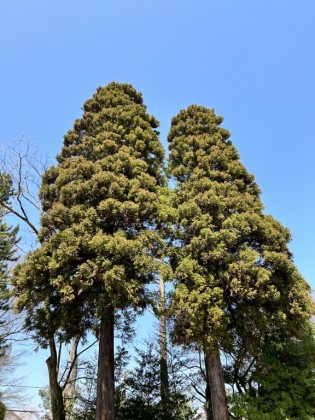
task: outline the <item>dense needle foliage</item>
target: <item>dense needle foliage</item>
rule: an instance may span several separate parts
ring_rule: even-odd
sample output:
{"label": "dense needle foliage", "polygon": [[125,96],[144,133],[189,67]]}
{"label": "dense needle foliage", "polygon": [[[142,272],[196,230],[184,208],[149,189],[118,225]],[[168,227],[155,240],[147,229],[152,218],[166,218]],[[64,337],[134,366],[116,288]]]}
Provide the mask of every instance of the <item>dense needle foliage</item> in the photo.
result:
{"label": "dense needle foliage", "polygon": [[[169,279],[173,269],[175,284],[171,311],[174,318],[173,338],[177,343],[195,346],[204,350],[209,379],[207,396],[215,401],[216,387],[221,381],[221,393],[214,404],[213,419],[220,419],[220,404],[226,404],[219,350],[231,355],[233,377],[229,383],[239,389],[241,397],[230,398],[230,413],[254,419],[264,415],[272,394],[280,396],[269,410],[284,415],[309,415],[311,410],[296,409],[303,398],[309,398],[308,408],[314,403],[311,388],[315,376],[306,374],[309,368],[313,369],[310,346],[305,346],[305,337],[310,337],[312,306],[309,287],[295,267],[288,247],[290,232],[271,216],[264,213],[259,188],[240,160],[238,152],[229,139],[229,132],[221,127],[222,119],[211,110],[194,104],[174,117],[169,135],[170,153],[168,172],[175,184],[172,192],[166,187],[163,172],[164,151],[158,136],[156,119],[148,114],[140,94],[129,84],[111,83],[98,91],[83,105],[83,115],[65,136],[63,148],[57,158],[57,164],[44,173],[40,194],[43,211],[39,236],[40,247],[29,254],[23,263],[18,266],[12,279],[17,308],[26,312],[26,324],[42,346],[57,332],[66,339],[94,330],[100,339],[98,390],[110,382],[102,404],[96,403],[96,418],[114,419],[114,374],[113,341],[114,313],[129,308],[141,311],[148,302],[147,285],[155,281],[159,272]],[[298,376],[298,354],[307,361],[302,367],[304,389],[288,411],[281,410],[291,396],[299,394],[291,387],[286,387],[286,379]],[[2,231],[8,239],[8,253],[16,234],[4,225]],[[139,377],[134,376],[134,390],[138,380],[146,381],[146,375],[138,371]],[[168,260],[164,258],[165,243],[170,243]],[[132,410],[142,408],[136,397]],[[266,379],[269,374],[278,379],[272,384]],[[144,357],[142,364],[144,371],[147,363]],[[104,412],[110,412],[109,418],[102,416]],[[107,379],[99,376],[109,372]],[[247,372],[242,380],[240,371]],[[223,418],[228,417],[227,407]],[[215,371],[218,381],[213,381]]]}
{"label": "dense needle foliage", "polygon": [[[174,207],[177,211],[177,224],[173,234],[174,245],[171,254],[171,263],[174,269],[176,281],[172,309],[175,321],[174,339],[179,343],[196,344],[204,349],[209,373],[209,388],[214,419],[227,418],[227,404],[224,400],[223,370],[219,360],[219,349],[232,355],[234,374],[230,385],[239,387],[241,380],[239,374],[242,370],[255,373],[241,391],[254,397],[246,408],[261,404],[264,393],[270,398],[271,393],[265,392],[266,377],[261,372],[274,372],[275,352],[272,362],[266,351],[268,345],[291,340],[299,340],[303,334],[309,334],[312,309],[309,287],[295,267],[288,246],[290,232],[271,216],[264,214],[259,189],[252,176],[240,162],[238,152],[229,139],[229,132],[221,127],[222,117],[216,116],[213,110],[194,105],[182,111],[173,119],[168,139],[170,143],[169,173],[175,181]],[[273,388],[278,402],[281,394],[281,386]],[[259,411],[248,418],[259,419],[264,411]],[[300,395],[309,393],[306,385]],[[283,353],[278,352],[279,364]],[[228,410],[233,413],[233,403]],[[311,374],[308,383],[313,380]],[[239,357],[233,358],[237,352]]]}
{"label": "dense needle foliage", "polygon": [[16,281],[16,289],[18,296],[18,306],[29,311],[31,324],[35,312],[45,319],[45,309],[42,304],[46,299],[46,291],[50,289],[49,311],[54,307],[54,320],[72,335],[81,318],[86,326],[107,311],[108,305],[115,308],[142,307],[146,304],[144,285],[151,281],[154,268],[154,256],[159,247],[159,237],[154,231],[155,219],[159,204],[158,189],[164,183],[161,168],[164,152],[155,129],[158,125],[157,120],[146,112],[141,95],[128,84],[111,83],[106,88],[99,88],[94,96],[84,104],[84,116],[74,123],[74,128],[65,135],[63,148],[57,158],[58,165],[52,167],[44,174],[41,195],[43,210],[40,248],[31,254],[20,268]]}
{"label": "dense needle foliage", "polygon": [[169,170],[176,182],[175,206],[178,211],[178,226],[174,237],[178,241],[173,256],[177,282],[174,298],[174,312],[178,321],[177,329],[182,333],[181,339],[203,343],[203,339],[220,343],[225,348],[230,349],[238,335],[246,338],[246,346],[254,347],[269,331],[282,327],[294,332],[310,314],[309,287],[295,268],[287,245],[290,238],[289,231],[271,216],[264,214],[259,195],[260,191],[252,176],[241,163],[236,149],[229,139],[229,132],[221,127],[222,118],[215,115],[214,111],[200,106],[190,106],[187,110],[181,111],[173,120],[169,136],[170,148],[170,163]]}

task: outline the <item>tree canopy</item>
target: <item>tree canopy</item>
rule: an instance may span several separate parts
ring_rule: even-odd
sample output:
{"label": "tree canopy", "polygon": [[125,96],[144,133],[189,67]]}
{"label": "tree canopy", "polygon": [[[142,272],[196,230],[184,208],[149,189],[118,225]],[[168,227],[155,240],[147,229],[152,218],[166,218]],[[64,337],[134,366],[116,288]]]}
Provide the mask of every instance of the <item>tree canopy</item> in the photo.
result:
{"label": "tree canopy", "polygon": [[259,196],[260,191],[252,176],[240,162],[238,152],[229,139],[228,131],[220,127],[223,118],[216,116],[213,110],[198,106],[191,106],[173,119],[169,136],[170,148],[170,172],[176,181],[176,192],[175,205],[178,211],[178,223],[176,234],[179,245],[174,256],[177,284],[174,299],[174,309],[182,323],[186,316],[190,326],[185,333],[187,339],[202,340],[205,332],[209,341],[219,341],[223,347],[228,348],[233,344],[234,336],[242,331],[247,337],[247,345],[253,345],[264,334],[277,326],[284,325],[292,331],[310,316],[311,302],[309,296],[310,288],[294,266],[288,246],[290,232],[272,217],[263,213],[263,207]]}
{"label": "tree canopy", "polygon": [[[163,280],[173,275],[175,281],[171,309],[174,320],[173,340],[177,343],[203,348],[208,384],[206,395],[213,403],[208,415],[215,420],[226,420],[229,416],[224,383],[233,370],[235,383],[242,389],[241,381],[246,377],[245,400],[230,401],[230,410],[243,410],[250,398],[257,398],[249,406],[258,413],[264,413],[266,401],[274,389],[266,379],[265,372],[272,372],[278,362],[293,377],[296,373],[298,354],[311,355],[305,340],[311,333],[311,317],[313,310],[309,287],[296,268],[289,248],[290,232],[271,216],[264,213],[258,185],[242,163],[228,131],[221,127],[223,118],[216,115],[214,110],[195,105],[190,106],[173,118],[168,138],[170,149],[168,172],[173,188],[168,189],[164,174],[164,150],[159,139],[158,121],[148,113],[141,94],[130,85],[113,82],[97,89],[96,93],[84,103],[82,116],[65,136],[56,164],[44,172],[40,194],[42,213],[39,233],[40,247],[29,254],[15,270],[12,280],[17,310],[26,312],[26,325],[40,344],[46,347],[57,334],[67,341],[93,331],[99,339],[96,418],[110,420],[115,419],[114,396],[114,326],[117,312],[127,310],[142,311],[150,300],[148,287],[161,274]],[[14,243],[16,232],[2,225],[8,242],[7,260],[12,258],[10,240]],[[234,364],[229,372],[221,366],[220,352],[231,355]],[[314,378],[304,374],[304,395],[309,395],[309,385]],[[284,378],[279,369],[277,393],[284,387]],[[291,362],[284,363],[285,352],[290,352]],[[10,184],[7,178],[4,191],[9,194]],[[280,399],[273,407],[275,414],[281,404]],[[61,412],[54,417],[63,420],[65,415]],[[165,316],[167,311],[163,306],[159,314]],[[303,368],[304,373],[311,364],[310,360]],[[292,388],[285,390],[287,396],[292,394]],[[168,244],[167,259],[164,252]]]}
{"label": "tree canopy", "polygon": [[57,159],[58,164],[45,171],[40,194],[43,211],[40,234],[41,246],[27,257],[24,263],[17,268],[14,282],[18,308],[27,310],[29,327],[39,332],[39,336],[49,337],[58,327],[71,337],[78,333],[83,334],[86,330],[110,323],[111,332],[100,329],[98,334],[111,334],[107,339],[100,338],[100,345],[113,339],[113,318],[115,310],[130,307],[137,309],[146,306],[146,284],[150,283],[157,269],[156,262],[162,243],[155,229],[159,203],[159,188],[164,185],[162,166],[164,154],[157,132],[158,121],[147,113],[142,97],[131,85],[111,83],[104,88],[99,88],[92,98],[86,101],[83,107],[84,112],[82,118],[75,121],[74,126],[64,137],[64,145]]}
{"label": "tree canopy", "polygon": [[196,343],[217,354],[218,348],[233,352],[241,337],[243,348],[255,355],[270,335],[277,334],[279,340],[285,336],[294,336],[308,327],[312,308],[309,287],[294,265],[288,246],[290,232],[271,216],[264,214],[259,189],[252,176],[240,162],[239,154],[229,139],[229,132],[221,127],[222,117],[217,116],[213,110],[200,106],[192,105],[174,117],[168,138],[170,146],[169,173],[176,182],[174,204],[178,214],[177,224],[174,234],[174,248],[172,252],[172,262],[175,272],[176,283],[173,301],[173,311],[176,321],[175,339],[185,343]]}
{"label": "tree canopy", "polygon": [[[110,304],[117,308],[144,305],[144,284],[149,282],[152,269],[154,247],[158,247],[159,239],[153,230],[158,206],[158,187],[164,183],[161,168],[164,152],[155,129],[159,125],[155,118],[147,114],[141,95],[129,85],[112,83],[104,88],[99,88],[94,96],[84,104],[84,116],[75,122],[74,128],[65,135],[63,151],[57,156],[58,164],[44,173],[41,194],[43,209],[40,236],[42,244],[40,248],[31,254],[21,268],[19,280],[15,280],[18,296],[18,306],[26,308],[31,302],[33,312],[34,302],[42,302],[43,296],[38,289],[51,286],[56,299],[51,299],[50,305],[56,304],[58,308],[66,307],[73,301],[82,302],[81,311],[85,308],[97,316]],[[38,288],[31,288],[27,280]]]}

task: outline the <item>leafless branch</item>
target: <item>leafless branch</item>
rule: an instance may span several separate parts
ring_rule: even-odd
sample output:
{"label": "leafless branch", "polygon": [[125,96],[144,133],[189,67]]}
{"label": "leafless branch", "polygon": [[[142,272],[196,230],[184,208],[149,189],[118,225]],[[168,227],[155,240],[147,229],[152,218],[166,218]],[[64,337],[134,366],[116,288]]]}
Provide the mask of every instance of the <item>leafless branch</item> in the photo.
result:
{"label": "leafless branch", "polygon": [[38,231],[36,225],[40,215],[41,209],[38,191],[41,183],[41,176],[48,166],[48,159],[40,156],[36,147],[28,138],[22,136],[15,140],[11,146],[3,146],[0,150],[0,174],[4,174],[8,175],[12,182],[12,195],[9,202],[0,202],[1,206],[6,209],[7,212],[12,214],[25,223],[37,237]]}
{"label": "leafless branch", "polygon": [[96,340],[92,343],[83,349],[79,352],[77,352],[78,347],[80,338],[78,339],[75,344],[75,354],[71,361],[71,363],[69,367],[66,367],[65,371],[63,373],[59,382],[62,382],[66,372],[67,372],[66,379],[65,379],[61,388],[62,388],[63,391],[70,382],[69,381],[71,374],[72,370],[74,367],[76,363],[78,358],[85,352],[95,345],[96,344],[98,340]]}

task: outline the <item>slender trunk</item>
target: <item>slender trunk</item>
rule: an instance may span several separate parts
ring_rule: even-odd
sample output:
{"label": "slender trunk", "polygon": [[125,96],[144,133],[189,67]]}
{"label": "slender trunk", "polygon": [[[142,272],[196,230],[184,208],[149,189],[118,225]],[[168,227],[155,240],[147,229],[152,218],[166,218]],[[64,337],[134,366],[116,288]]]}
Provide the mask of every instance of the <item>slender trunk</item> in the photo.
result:
{"label": "slender trunk", "polygon": [[115,420],[114,387],[114,312],[113,307],[105,318],[105,316],[101,317],[99,336],[98,374],[97,379],[97,390],[96,413],[96,420]]}
{"label": "slender trunk", "polygon": [[77,350],[80,338],[79,336],[72,338],[72,342],[70,356],[70,366],[72,367],[68,383],[64,391],[64,396],[65,406],[66,412],[71,414],[73,407],[75,398],[76,390],[76,382],[78,369]]}
{"label": "slender trunk", "polygon": [[160,390],[161,394],[161,404],[163,409],[165,409],[169,402],[169,386],[168,373],[167,350],[167,335],[166,320],[165,311],[166,307],[165,292],[165,288],[164,281],[160,275],[160,306],[159,311],[160,333],[160,382],[161,386]]}
{"label": "slender trunk", "polygon": [[206,346],[205,351],[205,359],[207,368],[209,384],[211,395],[212,410],[213,420],[228,420],[229,416],[227,403],[224,382],[222,368],[218,346],[209,348],[209,346]]}
{"label": "slender trunk", "polygon": [[205,362],[206,380],[206,391],[205,389],[206,399],[205,410],[206,412],[207,420],[213,420],[212,406],[211,397],[211,392],[209,380],[210,376],[208,369],[208,364],[206,363]]}
{"label": "slender trunk", "polygon": [[63,399],[62,390],[59,384],[58,379],[58,360],[55,342],[53,337],[49,340],[50,356],[46,361],[48,369],[49,375],[49,380],[51,400],[51,407],[53,420],[65,420],[65,413]]}

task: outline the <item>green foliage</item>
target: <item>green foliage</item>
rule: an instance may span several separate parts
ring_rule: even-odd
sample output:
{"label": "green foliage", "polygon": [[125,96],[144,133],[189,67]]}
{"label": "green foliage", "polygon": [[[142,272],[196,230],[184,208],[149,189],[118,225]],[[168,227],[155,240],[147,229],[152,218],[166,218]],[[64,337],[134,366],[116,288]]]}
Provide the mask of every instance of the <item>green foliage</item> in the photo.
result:
{"label": "green foliage", "polygon": [[[182,111],[173,119],[168,139],[170,144],[169,175],[176,182],[173,192],[166,187],[163,172],[164,151],[158,137],[158,121],[148,114],[140,93],[128,84],[111,83],[97,92],[83,105],[83,115],[64,137],[64,145],[57,159],[57,164],[45,172],[40,194],[43,211],[39,236],[41,243],[40,248],[30,253],[16,269],[12,279],[17,310],[26,312],[26,325],[42,347],[58,332],[66,340],[98,327],[100,320],[118,310],[142,310],[151,299],[146,286],[156,279],[157,272],[166,281],[174,277],[176,282],[172,305],[175,326],[173,334],[174,341],[207,349],[218,349],[231,355],[232,363],[225,371],[227,383],[239,389],[230,403],[236,415],[254,419],[307,418],[312,415],[314,367],[310,358],[313,347],[306,345],[313,305],[310,296],[310,289],[295,267],[288,246],[291,233],[271,216],[264,214],[258,186],[241,162],[237,151],[229,139],[229,132],[221,127],[222,117],[216,116],[213,110],[194,105]],[[140,350],[136,368],[116,389],[117,419],[192,419],[192,413],[186,398],[174,384],[167,413],[163,411],[159,399],[160,390],[159,360],[150,348],[145,351]],[[4,225],[1,229],[4,257],[0,253],[0,277],[5,275],[17,232]],[[76,414],[76,418],[95,418],[95,401],[90,394]],[[11,189],[9,178],[2,174],[0,189],[2,200],[8,200]],[[170,242],[168,258],[163,261],[166,244]],[[121,354],[120,366],[124,366],[125,354]],[[302,409],[301,400],[308,401]]]}
{"label": "green foliage", "polygon": [[[259,189],[252,176],[241,163],[236,149],[229,139],[229,133],[220,126],[222,118],[215,115],[213,110],[194,105],[182,111],[173,119],[168,139],[170,144],[169,173],[175,181],[175,192],[172,205],[177,212],[177,222],[172,233],[173,243],[170,252],[170,259],[175,275],[176,282],[172,305],[175,322],[173,337],[176,342],[215,348],[218,344],[220,349],[230,355],[231,366],[225,370],[226,380],[236,392],[229,408],[242,417],[253,419],[271,418],[302,418],[309,409],[301,410],[305,397],[312,398],[309,390],[313,380],[311,375],[300,384],[299,371],[283,357],[289,350],[287,345],[281,349],[280,343],[293,343],[307,332],[313,310],[309,287],[294,266],[288,246],[290,232],[269,215],[264,215]],[[294,391],[295,385],[288,386],[288,380],[300,386],[300,392]],[[306,359],[311,353],[309,347],[305,354]],[[296,361],[292,348],[291,358]]]}
{"label": "green foliage", "polygon": [[0,420],[4,420],[5,418],[6,411],[6,407],[5,404],[0,401]]}
{"label": "green foliage", "polygon": [[4,224],[3,219],[0,213],[0,309],[4,309],[5,305],[5,302],[8,297],[8,291],[7,293],[6,283],[8,279],[8,264],[11,262],[16,261],[16,257],[15,255],[17,239],[16,237],[18,228],[14,228],[10,227],[5,223]]}
{"label": "green foliage", "polygon": [[[0,204],[0,311],[6,311],[8,307],[9,292],[8,291],[7,284],[9,272],[9,263],[16,261],[15,250],[16,252],[17,237],[18,227],[14,228],[8,226],[4,221],[5,211]],[[10,191],[10,180],[5,174],[0,174],[0,202],[8,202]],[[0,333],[0,355],[3,354],[4,348]],[[0,328],[5,321],[1,319],[0,322]]]}
{"label": "green foliage", "polygon": [[[1,294],[3,294],[5,290],[5,283],[7,279],[8,271],[8,263],[16,260],[15,253],[15,246],[17,242],[17,238],[16,237],[18,229],[17,227],[13,229],[4,222],[5,210],[0,203],[0,274]],[[6,203],[9,201],[10,193],[10,181],[9,177],[4,174],[0,174],[0,202]]]}
{"label": "green foliage", "polygon": [[44,388],[39,390],[38,394],[41,399],[41,406],[45,411],[50,412],[51,412],[51,398],[50,391],[48,388]]}
{"label": "green foliage", "polygon": [[0,174],[0,204],[2,214],[3,212],[3,207],[10,202],[10,197],[12,196],[13,192],[12,184],[12,180],[9,175],[1,171]]}
{"label": "green foliage", "polygon": [[314,418],[315,414],[315,341],[312,332],[308,331],[298,338],[292,338],[281,341],[269,342],[264,345],[252,371],[247,385],[249,385],[245,392],[240,394],[235,394],[231,401],[233,412],[237,418],[245,417],[251,419],[281,420],[292,419],[310,420]]}
{"label": "green foliage", "polygon": [[[187,397],[183,391],[186,385],[183,378],[179,373],[179,365],[170,366],[172,370],[176,371],[176,377],[171,375],[170,382],[170,399],[167,407],[162,408],[161,404],[160,387],[159,356],[152,344],[146,343],[145,348],[136,350],[136,356],[132,358],[124,347],[118,347],[116,352],[115,363],[115,394],[116,420],[192,420],[197,418],[190,405]],[[87,378],[78,390],[74,414],[74,418],[79,419],[86,420],[95,418],[95,406],[96,362],[91,361],[88,365],[85,372],[85,377]]]}
{"label": "green foliage", "polygon": [[16,271],[14,280],[17,306],[19,310],[26,309],[28,326],[32,330],[39,331],[38,338],[48,336],[60,326],[70,336],[88,329],[112,307],[122,309],[127,307],[140,308],[146,305],[146,294],[145,285],[152,280],[157,267],[157,258],[163,245],[155,230],[156,216],[159,206],[159,190],[164,183],[161,167],[164,154],[156,129],[158,121],[147,113],[141,95],[128,84],[111,83],[104,88],[99,88],[92,98],[84,103],[82,119],[75,121],[73,129],[66,134],[63,148],[57,158],[59,164],[45,171],[40,195],[43,209],[40,235],[41,247],[29,255]]}
{"label": "green foliage", "polygon": [[152,344],[149,344],[146,349],[137,349],[136,367],[125,379],[117,390],[118,407],[117,414],[117,419],[123,420],[126,419],[143,419],[178,420],[191,419],[193,414],[187,399],[183,393],[178,392],[180,377],[177,378],[177,384],[170,380],[170,398],[167,407],[162,407],[160,399],[160,362],[159,355],[155,352]]}
{"label": "green foliage", "polygon": [[205,339],[209,344],[218,342],[224,349],[232,349],[237,337],[242,336],[246,346],[254,351],[266,334],[274,329],[285,328],[293,332],[310,316],[311,304],[309,297],[309,287],[295,268],[287,244],[290,238],[288,230],[270,216],[264,215],[257,185],[241,163],[236,149],[229,139],[228,131],[220,127],[223,118],[216,116],[213,110],[194,105],[182,111],[173,119],[169,135],[170,149],[169,172],[176,182],[174,204],[178,214],[178,224],[173,236],[176,241],[171,255],[177,281],[173,302],[173,311],[177,321],[177,340],[187,342],[196,342],[202,345]]}

